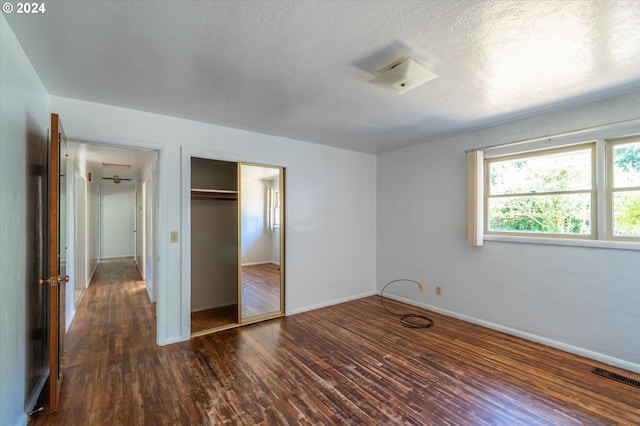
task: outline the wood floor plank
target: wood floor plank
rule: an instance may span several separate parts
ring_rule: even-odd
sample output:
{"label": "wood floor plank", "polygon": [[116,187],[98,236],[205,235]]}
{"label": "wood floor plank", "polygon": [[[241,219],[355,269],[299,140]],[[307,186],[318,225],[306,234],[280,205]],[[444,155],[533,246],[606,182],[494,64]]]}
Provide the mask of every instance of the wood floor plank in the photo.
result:
{"label": "wood floor plank", "polygon": [[640,390],[590,373],[594,365],[640,380],[639,375],[458,320],[391,301],[386,303],[396,311],[425,313],[436,322],[430,329],[407,329],[382,308],[377,296],[196,338],[190,341],[162,347],[155,345],[155,307],[150,303],[133,261],[100,263],[91,286],[85,292],[67,339],[67,369],[58,413],[35,415],[33,425],[330,425],[337,424],[360,425],[640,425]]}
{"label": "wood floor plank", "polygon": [[242,314],[244,318],[250,317],[267,313],[280,311],[281,272],[279,265],[268,263],[248,266],[242,266]]}

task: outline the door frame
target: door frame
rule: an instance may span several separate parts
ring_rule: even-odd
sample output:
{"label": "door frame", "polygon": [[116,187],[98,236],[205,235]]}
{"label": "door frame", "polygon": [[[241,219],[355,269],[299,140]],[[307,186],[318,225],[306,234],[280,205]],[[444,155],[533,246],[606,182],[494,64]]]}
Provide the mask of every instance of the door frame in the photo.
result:
{"label": "door frame", "polygon": [[[186,336],[191,336],[191,234],[191,158],[193,157],[238,163],[238,167],[243,163],[279,167],[283,168],[283,177],[286,172],[289,163],[283,159],[242,154],[187,147],[182,146],[181,151],[181,253],[181,335]],[[287,257],[286,252],[288,233],[284,232],[282,237],[281,250],[282,260]],[[288,288],[285,284],[284,290],[281,294],[283,315],[286,315],[286,307],[284,301],[289,300],[287,296]],[[284,198],[282,204],[282,215],[287,218],[286,210],[287,204]],[[249,324],[239,322],[236,326]],[[283,275],[282,280],[286,280]]]}
{"label": "door frame", "polygon": [[[286,168],[280,166],[243,162],[237,162],[238,168],[237,172],[238,178],[238,283],[238,325],[245,325],[286,315],[285,314],[286,268],[285,244],[286,232],[286,222],[285,217],[286,205],[285,201],[286,195]],[[243,232],[242,217],[243,206],[242,202],[243,196],[243,175],[242,170],[243,166],[278,169],[278,182],[280,191],[280,212],[279,217],[281,225],[279,229],[280,237],[279,246],[280,270],[280,308],[279,313],[267,312],[252,316],[243,316],[243,307],[242,295],[243,289],[242,273],[243,263],[243,255],[242,236]]]}
{"label": "door frame", "polygon": [[[151,165],[151,175],[156,177],[153,187],[153,213],[155,224],[155,234],[152,239],[154,246],[155,265],[154,290],[156,306],[156,343],[160,346],[169,344],[181,340],[171,336],[164,336],[159,331],[164,330],[167,320],[167,313],[164,302],[167,285],[168,267],[167,261],[168,257],[168,238],[166,242],[161,236],[169,234],[167,222],[167,215],[163,213],[167,210],[168,197],[168,170],[169,146],[165,144],[121,138],[115,140],[103,139],[96,139],[94,135],[85,136],[70,134],[66,136],[70,142],[74,143],[101,146],[106,146],[118,149],[129,149],[138,150],[142,149],[157,152],[156,163]],[[88,271],[88,280],[91,277]]]}

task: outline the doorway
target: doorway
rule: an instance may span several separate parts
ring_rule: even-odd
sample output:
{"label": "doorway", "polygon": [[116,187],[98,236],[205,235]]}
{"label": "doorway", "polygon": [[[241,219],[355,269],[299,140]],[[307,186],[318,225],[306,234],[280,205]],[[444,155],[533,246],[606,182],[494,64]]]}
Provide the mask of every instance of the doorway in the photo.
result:
{"label": "doorway", "polygon": [[88,288],[99,263],[107,259],[120,258],[132,258],[146,284],[147,294],[151,302],[155,302],[157,277],[155,257],[157,252],[155,237],[157,233],[158,151],[101,145],[80,141],[69,141],[67,173],[68,191],[67,203],[70,222],[68,227],[69,255],[73,260],[73,286],[69,289],[72,295],[67,298],[74,310],[67,323],[68,328],[84,291]]}
{"label": "doorway", "polygon": [[190,251],[191,336],[197,336],[284,315],[284,207],[284,167],[243,163],[195,157],[190,157],[190,164]]}

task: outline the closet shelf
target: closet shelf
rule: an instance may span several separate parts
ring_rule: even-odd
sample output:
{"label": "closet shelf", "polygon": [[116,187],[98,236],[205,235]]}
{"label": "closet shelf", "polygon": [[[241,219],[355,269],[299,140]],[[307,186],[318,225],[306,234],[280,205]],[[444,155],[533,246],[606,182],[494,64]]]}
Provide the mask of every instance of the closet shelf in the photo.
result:
{"label": "closet shelf", "polygon": [[216,199],[233,200],[237,200],[237,191],[233,190],[211,189],[206,189],[193,188],[191,191],[191,198],[198,200]]}
{"label": "closet shelf", "polygon": [[192,188],[191,191],[193,194],[194,192],[201,193],[220,193],[233,194],[237,194],[237,191],[233,190],[215,189],[208,189]]}

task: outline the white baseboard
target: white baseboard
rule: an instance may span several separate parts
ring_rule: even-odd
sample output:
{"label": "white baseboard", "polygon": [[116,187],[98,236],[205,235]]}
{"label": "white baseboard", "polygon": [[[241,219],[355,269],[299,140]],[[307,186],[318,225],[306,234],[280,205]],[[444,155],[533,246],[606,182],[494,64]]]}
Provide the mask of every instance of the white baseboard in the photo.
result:
{"label": "white baseboard", "polygon": [[385,293],[385,297],[411,305],[426,309],[441,314],[508,334],[551,347],[600,362],[636,373],[640,373],[640,364],[638,364],[568,344],[519,330],[472,317],[423,303]]}
{"label": "white baseboard", "polygon": [[[70,314],[65,313],[65,323],[66,321],[65,328],[65,335],[69,330],[75,318],[77,311],[75,307],[74,307]],[[75,293],[74,295],[74,303],[75,301]]]}
{"label": "white baseboard", "polygon": [[149,302],[152,303],[156,303],[156,301],[152,300],[151,288],[149,286],[145,285],[145,293],[147,294]]}
{"label": "white baseboard", "polygon": [[275,262],[269,261],[261,261],[259,262],[252,262],[242,263],[241,265],[242,267],[249,266],[254,266],[258,265],[271,264]]}
{"label": "white baseboard", "polygon": [[99,262],[103,260],[116,259],[122,259],[135,260],[135,256],[133,255],[118,255],[114,256],[104,256],[100,257]]}
{"label": "white baseboard", "polygon": [[159,340],[156,341],[157,345],[160,346],[164,346],[172,344],[190,340],[190,336],[184,337],[179,335],[177,336],[173,336],[165,339]]}
{"label": "white baseboard", "polygon": [[144,273],[143,269],[136,259],[136,265],[139,272],[140,276],[142,279],[143,280],[145,280]]}
{"label": "white baseboard", "polygon": [[304,307],[296,308],[286,312],[286,315],[294,315],[300,313],[314,310],[347,302],[371,296],[378,294],[374,289],[373,291],[369,291],[355,295],[350,296],[338,299],[328,301],[317,304]]}
{"label": "white baseboard", "polygon": [[99,263],[99,261],[98,261],[93,268],[87,279],[86,288],[87,289],[88,289],[90,285],[96,270]]}
{"label": "white baseboard", "polygon": [[28,411],[34,410],[37,403],[39,397],[42,392],[47,381],[49,376],[49,368],[47,368],[45,373],[41,376],[39,381],[33,392],[29,397],[26,402],[25,406]]}

